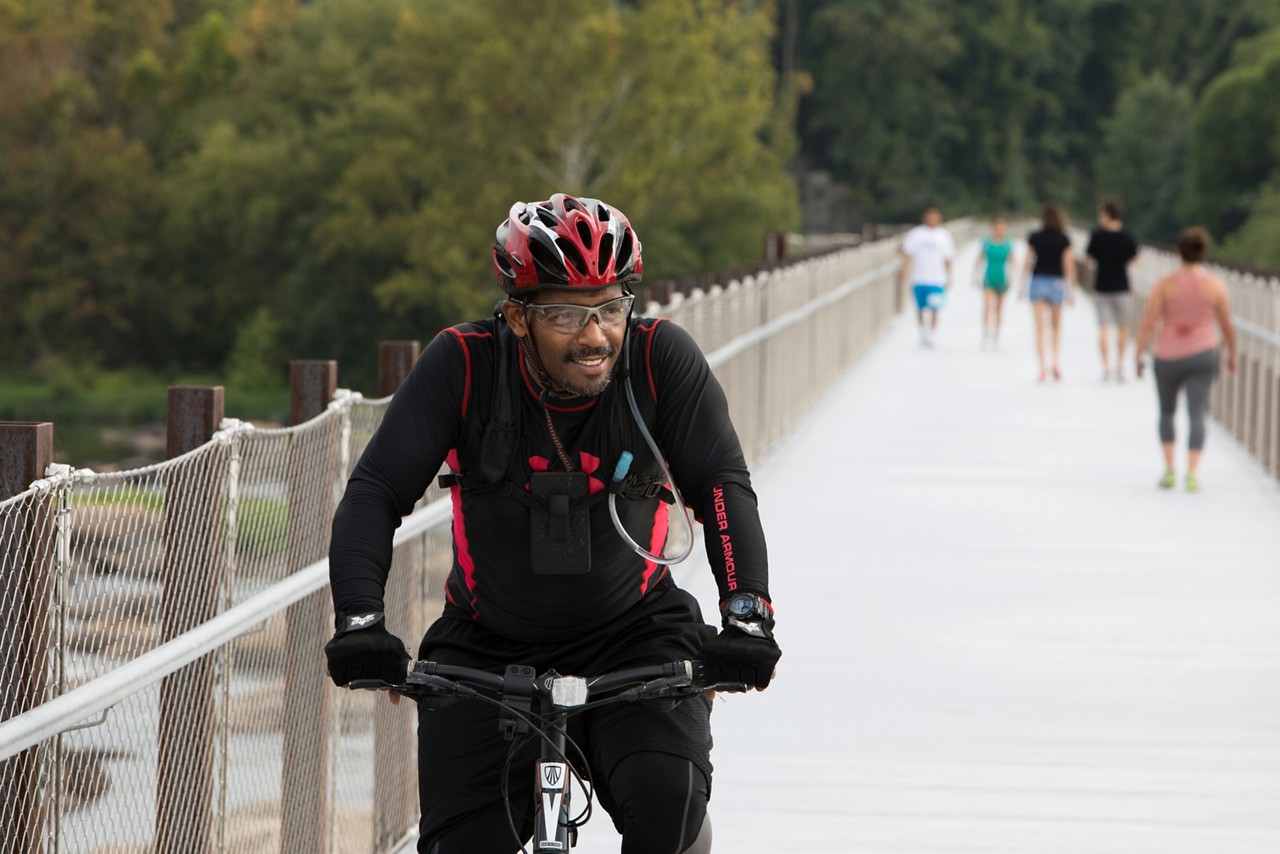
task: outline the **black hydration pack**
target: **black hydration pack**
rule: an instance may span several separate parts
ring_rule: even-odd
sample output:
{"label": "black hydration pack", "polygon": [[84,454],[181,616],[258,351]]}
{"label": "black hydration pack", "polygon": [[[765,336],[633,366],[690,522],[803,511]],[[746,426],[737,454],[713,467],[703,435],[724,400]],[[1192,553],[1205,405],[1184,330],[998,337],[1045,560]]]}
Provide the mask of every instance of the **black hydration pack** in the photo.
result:
{"label": "black hydration pack", "polygon": [[[518,340],[499,313],[489,322],[466,324],[477,332],[491,330],[494,338],[492,383],[487,412],[478,412],[478,405],[469,408],[461,430],[458,451],[459,472],[440,475],[437,482],[443,487],[456,487],[469,494],[496,492],[523,505],[529,511],[531,569],[536,574],[559,575],[588,573],[591,566],[591,509],[614,493],[630,505],[618,505],[619,518],[625,522],[656,499],[671,503],[675,501],[631,412],[622,383],[630,382],[632,348],[625,342],[614,381],[602,393],[597,406],[608,407],[609,434],[606,449],[611,452],[629,451],[635,459],[624,475],[610,477],[618,460],[601,460],[600,480],[607,478],[605,490],[590,494],[589,475],[583,471],[532,472],[527,489],[512,476],[517,463],[522,424],[522,379],[511,370],[521,356]],[[656,421],[656,403],[647,395],[637,395],[639,414],[649,425]],[[636,332],[634,319],[628,325],[627,342]]]}

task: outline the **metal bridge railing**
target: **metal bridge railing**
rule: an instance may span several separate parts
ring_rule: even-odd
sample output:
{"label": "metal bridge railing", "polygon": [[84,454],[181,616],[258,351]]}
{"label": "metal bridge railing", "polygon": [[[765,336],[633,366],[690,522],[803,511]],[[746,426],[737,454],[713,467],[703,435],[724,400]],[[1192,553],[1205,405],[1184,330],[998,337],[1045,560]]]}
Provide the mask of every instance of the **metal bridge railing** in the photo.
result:
{"label": "metal bridge railing", "polygon": [[[0,742],[0,851],[135,854],[158,852],[384,852],[394,850],[417,823],[414,715],[366,693],[335,690],[326,677],[321,645],[331,631],[326,554],[331,516],[351,468],[379,422],[389,401],[340,392],[324,414],[289,429],[263,430],[232,420],[195,451],[146,469],[102,475],[54,466],[48,477],[0,505]],[[647,308],[686,327],[703,348],[726,389],[748,460],[757,462],[804,417],[831,384],[872,344],[901,305],[895,241],[879,241],[772,270]],[[387,602],[389,628],[404,638],[417,637],[442,606],[442,584],[451,560],[448,504],[433,487],[398,532]],[[971,225],[951,223],[958,239],[970,236]]]}

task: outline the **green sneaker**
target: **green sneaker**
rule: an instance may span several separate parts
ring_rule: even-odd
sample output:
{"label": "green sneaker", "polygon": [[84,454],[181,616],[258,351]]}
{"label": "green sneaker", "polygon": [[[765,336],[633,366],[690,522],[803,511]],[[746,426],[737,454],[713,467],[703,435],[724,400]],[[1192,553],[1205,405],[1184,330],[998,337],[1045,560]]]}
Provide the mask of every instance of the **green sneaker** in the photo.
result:
{"label": "green sneaker", "polygon": [[1176,474],[1174,470],[1168,468],[1158,483],[1159,488],[1166,489],[1173,488],[1176,484]]}
{"label": "green sneaker", "polygon": [[1197,475],[1190,472],[1186,474],[1184,482],[1186,491],[1192,493],[1198,492],[1200,488]]}

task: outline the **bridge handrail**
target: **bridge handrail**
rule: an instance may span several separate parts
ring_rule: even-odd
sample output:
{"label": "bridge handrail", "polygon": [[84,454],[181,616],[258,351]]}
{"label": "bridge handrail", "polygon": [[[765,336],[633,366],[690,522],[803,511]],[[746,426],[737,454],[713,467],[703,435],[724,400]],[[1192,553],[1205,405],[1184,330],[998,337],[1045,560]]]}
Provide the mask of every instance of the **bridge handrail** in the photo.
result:
{"label": "bridge handrail", "polygon": [[[205,623],[108,672],[49,701],[41,706],[0,723],[0,760],[6,759],[46,739],[65,731],[86,718],[107,710],[124,697],[161,679],[245,633],[310,594],[328,586],[328,558],[323,558],[290,575],[286,579],[232,607]],[[395,535],[395,546],[400,546],[431,528],[448,522],[452,511],[448,499],[439,499],[405,517]]]}

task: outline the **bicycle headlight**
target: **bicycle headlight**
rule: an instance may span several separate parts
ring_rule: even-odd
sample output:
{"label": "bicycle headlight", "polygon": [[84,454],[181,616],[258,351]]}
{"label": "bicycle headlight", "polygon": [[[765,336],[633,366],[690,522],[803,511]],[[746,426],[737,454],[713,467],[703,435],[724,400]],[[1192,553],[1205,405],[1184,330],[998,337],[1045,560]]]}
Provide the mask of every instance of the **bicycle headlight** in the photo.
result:
{"label": "bicycle headlight", "polygon": [[584,705],[588,698],[588,686],[585,678],[574,676],[558,676],[553,682],[551,688],[551,701],[555,706],[564,707],[574,707]]}

